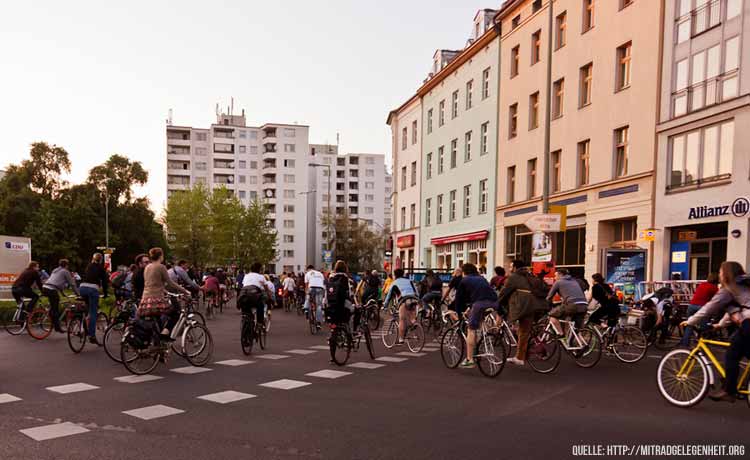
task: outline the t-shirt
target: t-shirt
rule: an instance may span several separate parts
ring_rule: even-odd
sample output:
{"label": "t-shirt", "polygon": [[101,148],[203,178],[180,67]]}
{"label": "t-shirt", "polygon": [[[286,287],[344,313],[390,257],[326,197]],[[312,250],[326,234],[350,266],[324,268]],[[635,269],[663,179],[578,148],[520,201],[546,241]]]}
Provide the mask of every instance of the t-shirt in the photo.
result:
{"label": "t-shirt", "polygon": [[242,282],[242,286],[245,287],[250,286],[254,286],[262,290],[264,290],[266,286],[266,281],[263,275],[256,273],[251,272],[244,275]]}
{"label": "t-shirt", "polygon": [[711,283],[705,282],[698,285],[692,298],[690,304],[698,306],[703,306],[710,301],[713,296],[718,292],[718,285]]}
{"label": "t-shirt", "polygon": [[285,277],[283,284],[284,290],[289,291],[294,291],[295,287],[295,283],[293,278],[289,277],[287,277],[286,279]]}
{"label": "t-shirt", "polygon": [[316,288],[321,288],[325,289],[325,279],[322,273],[318,271],[314,270],[309,270],[305,275],[305,283],[311,288],[315,287]]}

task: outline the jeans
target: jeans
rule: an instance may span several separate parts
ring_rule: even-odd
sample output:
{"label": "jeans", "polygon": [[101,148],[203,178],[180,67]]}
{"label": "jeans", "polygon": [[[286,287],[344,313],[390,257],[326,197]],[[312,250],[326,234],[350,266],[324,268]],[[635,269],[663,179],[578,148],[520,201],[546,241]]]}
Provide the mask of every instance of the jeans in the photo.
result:
{"label": "jeans", "polygon": [[23,298],[30,298],[31,300],[27,307],[27,311],[30,312],[34,309],[39,298],[39,295],[37,294],[30,288],[12,287],[12,295],[17,303],[21,303]]}
{"label": "jeans", "polygon": [[96,329],[96,317],[98,312],[99,294],[99,290],[95,288],[83,286],[79,290],[82,298],[87,301],[89,308],[88,335],[90,337],[95,337]]}
{"label": "jeans", "polygon": [[316,315],[316,321],[322,324],[323,320],[323,311],[324,297],[325,291],[321,288],[316,288],[314,287],[310,289],[309,295],[306,297],[304,308],[306,312],[310,312],[310,296],[314,296],[314,300],[317,308]]}
{"label": "jeans", "polygon": [[[688,346],[691,338],[694,332],[692,326],[686,326],[684,333],[679,345],[682,346]],[[698,311],[700,310],[701,306],[690,304],[687,309],[687,316],[688,318],[694,315]],[[700,325],[698,329],[703,329],[707,324],[707,322]]]}
{"label": "jeans", "polygon": [[740,362],[744,356],[750,359],[750,319],[746,319],[741,324],[739,329],[734,333],[730,339],[730,346],[725,356],[725,362],[726,378],[724,384],[724,390],[731,395],[736,395],[740,368]]}
{"label": "jeans", "polygon": [[60,329],[59,314],[59,306],[60,296],[57,289],[42,288],[42,293],[49,299],[50,309],[50,314],[52,321],[53,326],[55,330]]}
{"label": "jeans", "polygon": [[432,291],[427,293],[423,296],[421,300],[425,304],[435,305],[436,302],[441,300],[442,298],[442,293],[438,291]]}

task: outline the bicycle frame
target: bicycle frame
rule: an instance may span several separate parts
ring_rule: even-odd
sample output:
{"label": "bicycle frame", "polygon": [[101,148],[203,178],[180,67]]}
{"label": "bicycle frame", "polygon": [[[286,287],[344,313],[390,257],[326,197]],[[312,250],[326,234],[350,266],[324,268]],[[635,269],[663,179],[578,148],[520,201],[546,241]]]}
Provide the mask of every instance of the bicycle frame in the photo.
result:
{"label": "bicycle frame", "polygon": [[[676,376],[689,375],[697,359],[702,359],[709,369],[711,383],[713,383],[713,371],[711,369],[712,364],[716,369],[722,379],[726,379],[726,372],[709,347],[709,345],[717,346],[728,349],[731,344],[728,342],[717,341],[700,338],[697,345],[691,352],[679,370]],[[747,383],[750,378],[750,362],[745,367],[738,381],[738,393],[745,394],[750,394],[750,392],[747,387]],[[705,358],[709,359],[710,363],[705,362]]]}
{"label": "bicycle frame", "polygon": [[[567,324],[567,329],[562,336],[559,336],[558,339],[563,347],[567,351],[577,351],[586,348],[587,346],[580,337],[575,329],[574,322],[569,320],[558,320],[564,330]],[[548,323],[544,330],[545,334],[555,333],[557,335],[551,322]],[[567,344],[571,339],[575,339],[577,346],[572,347]]]}

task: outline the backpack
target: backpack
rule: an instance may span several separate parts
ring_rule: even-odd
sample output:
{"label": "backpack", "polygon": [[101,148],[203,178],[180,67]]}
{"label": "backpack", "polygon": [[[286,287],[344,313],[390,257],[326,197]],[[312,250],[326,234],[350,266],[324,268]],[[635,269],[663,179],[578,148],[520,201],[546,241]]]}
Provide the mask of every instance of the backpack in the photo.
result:
{"label": "backpack", "polygon": [[531,292],[534,297],[546,300],[549,291],[549,287],[547,285],[544,280],[530,273],[527,273],[526,276],[529,283]]}
{"label": "backpack", "polygon": [[124,272],[119,272],[114,278],[111,283],[113,287],[117,289],[121,288],[124,284],[127,277],[127,272],[123,271]]}
{"label": "backpack", "polygon": [[582,290],[584,292],[588,291],[590,289],[590,285],[587,280],[586,280],[582,278],[575,278]]}

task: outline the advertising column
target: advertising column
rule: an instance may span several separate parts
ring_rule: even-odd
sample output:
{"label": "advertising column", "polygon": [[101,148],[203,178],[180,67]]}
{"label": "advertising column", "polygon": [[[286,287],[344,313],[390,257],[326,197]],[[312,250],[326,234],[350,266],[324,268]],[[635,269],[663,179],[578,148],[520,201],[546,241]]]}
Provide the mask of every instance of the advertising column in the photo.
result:
{"label": "advertising column", "polygon": [[12,285],[17,277],[28,265],[31,259],[31,241],[29,238],[8,236],[0,236],[0,299],[8,299],[12,298],[11,291]]}

